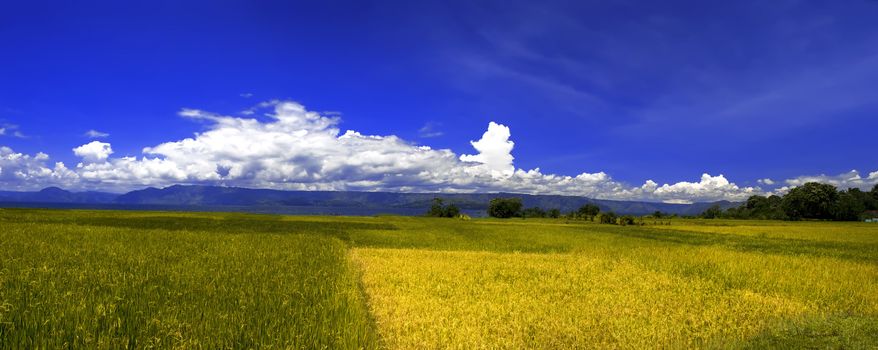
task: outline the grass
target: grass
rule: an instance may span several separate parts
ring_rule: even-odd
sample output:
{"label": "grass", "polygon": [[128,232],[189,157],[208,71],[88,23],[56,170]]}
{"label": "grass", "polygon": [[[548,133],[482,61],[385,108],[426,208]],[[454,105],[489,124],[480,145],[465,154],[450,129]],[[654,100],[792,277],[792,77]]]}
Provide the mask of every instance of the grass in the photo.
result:
{"label": "grass", "polygon": [[563,220],[460,220],[400,217],[298,217],[200,213],[17,210],[0,210],[0,348],[109,348],[132,347],[183,348],[459,348],[876,348],[878,343],[878,225],[855,223],[675,220],[670,226],[621,227]]}
{"label": "grass", "polygon": [[3,211],[0,232],[0,348],[263,348],[372,348],[377,339],[359,290],[357,276],[346,257],[346,244],[327,232],[334,232],[331,226],[321,231],[308,221],[295,222],[285,231],[286,223],[271,217],[250,217],[243,226],[239,215],[149,214],[83,212]]}

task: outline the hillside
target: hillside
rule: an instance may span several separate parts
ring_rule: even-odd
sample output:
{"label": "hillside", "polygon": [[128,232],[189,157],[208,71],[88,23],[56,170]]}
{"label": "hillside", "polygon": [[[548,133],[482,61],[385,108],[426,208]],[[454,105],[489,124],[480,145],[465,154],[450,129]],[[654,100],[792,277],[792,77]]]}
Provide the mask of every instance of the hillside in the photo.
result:
{"label": "hillside", "polygon": [[471,213],[485,210],[490,200],[497,197],[521,197],[526,207],[557,208],[565,212],[575,210],[585,204],[592,203],[598,205],[602,211],[611,211],[622,214],[642,215],[660,211],[671,214],[686,215],[697,215],[713,204],[717,204],[724,208],[735,207],[736,203],[726,201],[713,203],[675,204],[649,202],[604,200],[573,196],[549,195],[533,195],[505,193],[449,194],[334,191],[290,191],[210,186],[193,186],[176,185],[164,188],[150,188],[132,191],[121,195],[102,192],[73,192],[54,187],[47,188],[37,192],[20,192],[0,191],[0,201],[4,206],[35,205],[53,207],[57,204],[74,204],[78,207],[98,206],[103,209],[117,206],[121,209],[146,206],[173,207],[179,210],[200,210],[204,209],[232,211],[250,211],[255,208],[338,208],[333,212],[344,213],[346,208],[368,209],[372,212],[382,212],[409,214],[428,209],[432,198],[439,197]]}

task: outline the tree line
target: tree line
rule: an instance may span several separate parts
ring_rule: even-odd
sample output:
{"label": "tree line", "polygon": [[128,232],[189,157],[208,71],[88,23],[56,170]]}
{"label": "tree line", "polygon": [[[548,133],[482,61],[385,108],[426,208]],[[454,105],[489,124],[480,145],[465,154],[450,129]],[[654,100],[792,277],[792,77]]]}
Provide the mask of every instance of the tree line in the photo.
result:
{"label": "tree line", "polygon": [[709,208],[701,214],[702,218],[764,219],[773,220],[799,220],[806,219],[848,221],[855,221],[863,219],[866,212],[878,210],[878,185],[875,185],[868,193],[857,188],[850,188],[846,190],[839,190],[833,185],[814,182],[810,182],[794,188],[782,196],[775,195],[767,196],[754,195],[750,197],[740,206],[723,210],[717,205]]}
{"label": "tree line", "polygon": [[[575,210],[565,213],[558,208],[544,209],[537,206],[525,208],[521,198],[516,197],[504,198],[497,198],[490,200],[486,213],[491,217],[504,219],[509,218],[555,218],[578,219],[598,222],[606,224],[627,225],[643,224],[643,218],[637,218],[626,215],[618,215],[612,212],[601,212],[600,207],[594,204],[586,204]],[[456,217],[460,215],[460,210],[453,203],[446,206],[441,198],[435,198],[426,216],[439,217]],[[671,216],[657,211],[649,217],[655,219],[669,218]]]}

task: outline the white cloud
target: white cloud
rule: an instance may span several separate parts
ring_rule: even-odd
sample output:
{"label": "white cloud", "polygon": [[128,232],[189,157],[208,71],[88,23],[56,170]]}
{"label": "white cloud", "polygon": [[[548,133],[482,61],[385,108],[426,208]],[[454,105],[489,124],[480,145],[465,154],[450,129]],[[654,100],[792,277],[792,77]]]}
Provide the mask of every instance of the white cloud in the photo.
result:
{"label": "white cloud", "polygon": [[802,185],[808,182],[817,182],[831,184],[841,189],[854,188],[859,188],[865,190],[870,189],[878,183],[878,171],[871,172],[867,177],[863,178],[857,170],[852,170],[848,172],[832,176],[822,174],[820,175],[801,176],[783,181],[787,185],[781,189],[785,191],[793,187]]}
{"label": "white cloud", "polygon": [[84,161],[89,163],[102,162],[106,161],[113,152],[111,144],[98,141],[94,141],[80,146],[73,149],[74,154],[83,158]]}
{"label": "white cloud", "polygon": [[418,132],[419,137],[424,138],[430,138],[442,136],[444,133],[437,129],[440,125],[439,123],[431,122],[427,122],[424,126],[419,129]]}
{"label": "white cloud", "polygon": [[92,129],[84,133],[84,136],[91,138],[103,138],[108,137],[111,135],[108,133],[102,132]]}
{"label": "white cloud", "polygon": [[0,128],[0,136],[10,135],[14,137],[24,139],[28,137],[20,131],[18,125],[12,124],[3,124]]}
{"label": "white cloud", "polygon": [[775,184],[775,181],[769,178],[763,178],[765,179],[761,179],[757,180],[758,183],[770,186]]}
{"label": "white cloud", "polygon": [[471,141],[471,145],[480,153],[475,155],[460,155],[460,161],[468,162],[481,163],[483,168],[489,170],[493,177],[509,176],[514,173],[513,158],[511,152],[514,147],[514,143],[510,139],[511,133],[509,128],[501,124],[490,122],[487,130],[483,135],[481,139],[477,141]]}
{"label": "white cloud", "polygon": [[54,166],[48,165],[49,155],[40,152],[34,155],[30,155],[16,152],[8,147],[0,146],[0,188],[7,190],[36,190],[51,184],[66,186],[76,186],[77,175],[71,171],[61,162],[56,162]]}
{"label": "white cloud", "polygon": [[[437,149],[409,142],[392,135],[364,135],[353,130],[341,131],[338,115],[309,111],[298,103],[286,101],[268,101],[248,110],[259,119],[227,116],[194,109],[182,109],[179,116],[204,121],[206,130],[185,139],[167,142],[144,148],[140,157],[112,157],[113,149],[109,143],[95,141],[72,149],[84,161],[70,170],[62,162],[49,166],[46,154],[30,156],[3,149],[0,164],[0,179],[9,188],[36,188],[54,185],[75,189],[129,190],[150,186],[165,186],[173,184],[209,184],[261,188],[310,190],[346,190],[424,192],[515,192],[520,193],[574,195],[605,199],[661,201],[671,203],[684,203],[723,200],[742,201],[751,195],[765,193],[758,187],[740,187],[722,175],[703,174],[699,180],[660,185],[651,179],[636,187],[614,179],[605,172],[585,172],[575,176],[542,173],[539,168],[528,170],[515,168],[510,128],[492,121],[479,140],[470,142],[477,153],[460,155],[446,149]],[[878,183],[878,171],[860,179],[858,174],[844,174],[845,182]],[[759,183],[770,185],[766,178]],[[786,180],[791,186],[796,181]]]}
{"label": "white cloud", "polygon": [[741,201],[752,195],[761,194],[761,189],[754,187],[740,187],[735,184],[730,182],[721,174],[717,176],[712,176],[706,173],[701,176],[700,182],[679,182],[672,185],[666,184],[660,187],[656,188],[652,194],[653,198],[660,199],[667,202],[696,201],[712,201],[726,199],[726,200]]}
{"label": "white cloud", "polygon": [[271,120],[264,122],[259,120],[224,116],[193,109],[184,109],[179,115],[189,118],[206,120],[212,123],[208,131],[183,140],[163,143],[143,150],[146,157],[110,159],[106,164],[88,164],[82,167],[83,177],[96,181],[139,184],[202,183],[224,183],[244,186],[295,189],[395,189],[415,184],[425,187],[434,186],[433,179],[438,178],[458,164],[452,152],[413,145],[394,136],[368,136],[350,130],[342,134],[338,128],[339,119],[306,110],[298,103],[274,101],[260,106],[272,109],[267,115]]}

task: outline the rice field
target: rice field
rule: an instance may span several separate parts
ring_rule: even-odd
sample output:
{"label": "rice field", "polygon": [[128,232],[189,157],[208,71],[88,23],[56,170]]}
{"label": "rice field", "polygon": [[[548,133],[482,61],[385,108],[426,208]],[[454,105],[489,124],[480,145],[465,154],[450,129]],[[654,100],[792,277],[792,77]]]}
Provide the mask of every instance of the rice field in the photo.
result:
{"label": "rice field", "polygon": [[134,214],[128,213],[21,211],[3,210],[0,215],[0,348],[72,348],[95,349],[139,348],[374,348],[377,339],[359,289],[357,275],[346,257],[346,244],[329,231],[323,234],[304,234],[296,232],[320,232],[305,225],[285,225],[280,220],[184,214]]}
{"label": "rice field", "polygon": [[233,348],[420,349],[625,348],[878,348],[878,225],[857,223],[676,220],[669,226],[614,226],[559,219],[469,220],[402,217],[291,217],[242,214],[23,210],[0,210],[0,348]]}

